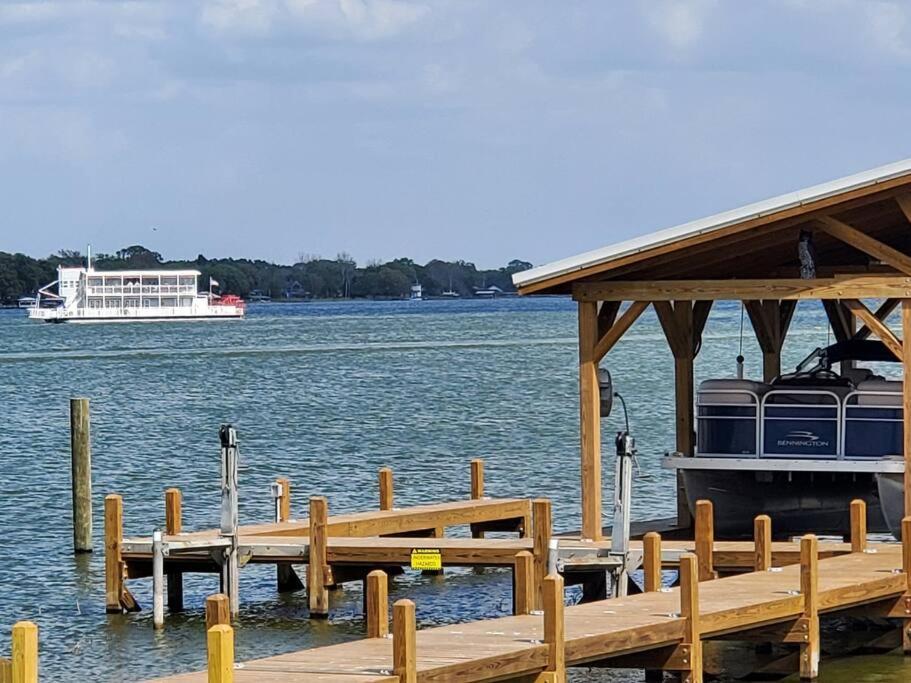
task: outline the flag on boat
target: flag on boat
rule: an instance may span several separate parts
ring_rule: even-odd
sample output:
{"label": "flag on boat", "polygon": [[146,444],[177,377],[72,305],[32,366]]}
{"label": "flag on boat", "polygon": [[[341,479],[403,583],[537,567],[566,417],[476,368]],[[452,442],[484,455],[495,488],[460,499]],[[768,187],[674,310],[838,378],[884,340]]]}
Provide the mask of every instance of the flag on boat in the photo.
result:
{"label": "flag on boat", "polygon": [[220,286],[218,280],[217,282],[214,278],[210,277],[210,284],[209,282],[210,287],[216,287]]}

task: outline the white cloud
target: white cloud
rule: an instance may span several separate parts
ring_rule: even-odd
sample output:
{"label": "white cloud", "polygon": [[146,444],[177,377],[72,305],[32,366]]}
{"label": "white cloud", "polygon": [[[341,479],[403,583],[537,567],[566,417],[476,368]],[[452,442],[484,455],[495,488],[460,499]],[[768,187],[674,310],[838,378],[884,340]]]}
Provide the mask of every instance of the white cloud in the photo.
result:
{"label": "white cloud", "polygon": [[706,16],[715,6],[715,0],[646,0],[643,6],[647,18],[652,27],[675,49],[682,50],[689,48],[699,41],[703,35]]}

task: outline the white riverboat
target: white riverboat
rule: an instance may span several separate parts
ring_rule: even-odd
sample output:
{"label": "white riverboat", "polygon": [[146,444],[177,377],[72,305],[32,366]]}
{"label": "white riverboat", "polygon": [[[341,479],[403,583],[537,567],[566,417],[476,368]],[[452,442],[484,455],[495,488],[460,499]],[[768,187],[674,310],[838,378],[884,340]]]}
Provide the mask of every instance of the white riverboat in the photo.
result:
{"label": "white riverboat", "polygon": [[220,296],[212,291],[217,282],[210,280],[208,292],[198,292],[198,280],[201,274],[198,270],[134,270],[98,271],[93,268],[90,255],[86,267],[58,267],[58,279],[40,289],[34,303],[29,309],[29,319],[58,323],[64,322],[79,323],[107,322],[235,319],[243,318],[245,311],[244,301],[234,295]]}

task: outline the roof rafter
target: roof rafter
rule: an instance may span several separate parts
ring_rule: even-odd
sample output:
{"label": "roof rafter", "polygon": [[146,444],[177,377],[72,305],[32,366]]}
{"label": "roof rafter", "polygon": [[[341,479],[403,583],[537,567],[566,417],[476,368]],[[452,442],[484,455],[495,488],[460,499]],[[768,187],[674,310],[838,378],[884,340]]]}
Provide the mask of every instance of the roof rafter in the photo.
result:
{"label": "roof rafter", "polygon": [[825,216],[818,219],[818,223],[824,231],[834,237],[880,261],[889,265],[906,274],[911,274],[911,256],[904,253],[882,242],[850,225],[830,216]]}

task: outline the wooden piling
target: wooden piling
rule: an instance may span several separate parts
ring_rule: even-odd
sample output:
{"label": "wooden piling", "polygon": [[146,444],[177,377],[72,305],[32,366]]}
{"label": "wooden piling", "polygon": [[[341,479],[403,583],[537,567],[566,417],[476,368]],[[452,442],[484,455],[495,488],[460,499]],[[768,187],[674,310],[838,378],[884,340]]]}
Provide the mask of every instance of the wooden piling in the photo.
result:
{"label": "wooden piling", "polygon": [[38,626],[30,621],[20,621],[12,627],[12,661],[11,665],[12,683],[38,683]]}
{"label": "wooden piling", "polygon": [[388,617],[388,581],[387,574],[381,570],[373,570],[367,575],[366,584],[366,606],[367,638],[385,638],[389,632]]}
{"label": "wooden piling", "polygon": [[818,675],[820,651],[818,576],[818,541],[816,535],[808,534],[801,539],[800,550],[800,588],[803,599],[803,612],[800,622],[800,627],[803,632],[803,641],[800,645],[800,658],[799,671],[801,680],[814,680]]}
{"label": "wooden piling", "polygon": [[566,678],[565,647],[564,596],[564,578],[558,574],[549,574],[543,581],[544,641],[548,648],[548,661],[542,676],[538,676],[537,683],[564,683]]}
{"label": "wooden piling", "polygon": [[124,568],[121,554],[122,550],[123,526],[123,505],[121,496],[113,493],[105,497],[105,567],[106,609],[107,613],[120,613],[125,610],[130,611],[138,610],[134,599],[124,585]]}
{"label": "wooden piling", "polygon": [[685,619],[684,634],[681,647],[686,653],[681,662],[681,683],[702,683],[703,677],[702,666],[703,652],[700,631],[699,589],[699,564],[698,559],[695,555],[687,553],[680,556],[680,615]]}
{"label": "wooden piling", "polygon": [[528,614],[534,609],[535,598],[534,559],[532,554],[527,551],[521,551],[516,555],[513,574],[513,611],[515,615]]}
{"label": "wooden piling", "polygon": [[222,625],[230,625],[230,608],[229,599],[227,595],[220,593],[207,596],[205,604],[205,610],[206,628],[208,632],[213,626]]}
{"label": "wooden piling", "polygon": [[547,499],[535,499],[532,503],[534,525],[533,545],[535,596],[535,609],[541,609],[543,598],[543,581],[547,573],[549,554],[549,546],[552,533],[551,508],[551,501]]}
{"label": "wooden piling", "polygon": [[481,459],[473,459],[470,463],[471,497],[474,501],[484,498],[484,461]]}
{"label": "wooden piling", "polygon": [[281,487],[281,493],[278,502],[278,507],[277,522],[286,522],[290,520],[291,500],[291,487],[289,478],[277,478],[276,483]]}
{"label": "wooden piling", "polygon": [[[292,563],[276,563],[277,590],[281,593],[293,592],[303,589],[303,584],[293,567]],[[275,480],[280,490],[276,507],[276,521],[280,523],[291,521],[291,486],[289,478],[279,478]]]}
{"label": "wooden piling", "polygon": [[416,628],[415,605],[411,600],[403,599],[396,602],[393,607],[393,674],[399,677],[399,683],[417,683],[416,650]]}
{"label": "wooden piling", "polygon": [[231,626],[224,624],[219,624],[214,626],[207,631],[207,655],[208,683],[233,683],[234,661],[234,634]]}
{"label": "wooden piling", "polygon": [[[174,536],[182,533],[182,495],[180,490],[176,488],[170,488],[165,491],[165,533],[169,536]],[[183,598],[183,573],[174,569],[168,569],[166,573],[167,579],[167,599],[169,611],[175,612],[183,610],[184,605]]]}
{"label": "wooden piling", "polygon": [[714,532],[713,505],[710,500],[699,500],[696,504],[695,535],[695,552],[698,559],[699,581],[705,581],[715,578],[713,566]]}
{"label": "wooden piling", "polygon": [[754,520],[754,571],[768,571],[772,565],[772,550],[771,519],[768,515],[758,515]]}
{"label": "wooden piling", "polygon": [[662,586],[661,536],[655,532],[647,532],[643,538],[643,560],[644,588],[645,592],[651,592],[658,591]]}
{"label": "wooden piling", "polygon": [[865,552],[867,544],[867,513],[865,500],[860,499],[851,500],[850,507],[850,540],[852,553]]}
{"label": "wooden piling", "polygon": [[392,510],[394,498],[393,477],[393,472],[391,468],[385,467],[379,469],[378,473],[379,493],[379,502],[380,510]]}
{"label": "wooden piling", "polygon": [[311,618],[327,618],[329,610],[327,583],[328,564],[327,559],[327,521],[328,515],[327,498],[316,496],[310,498],[309,507],[309,562],[307,580],[309,606]]}
{"label": "wooden piling", "polygon": [[74,549],[75,553],[92,552],[91,450],[90,433],[90,415],[89,398],[71,398],[70,403],[72,511]]}
{"label": "wooden piling", "polygon": [[[903,569],[906,579],[905,596],[911,601],[911,516],[907,516],[902,519],[901,528],[902,554],[902,563]],[[911,618],[902,619],[902,649],[905,654],[911,654]]]}
{"label": "wooden piling", "polygon": [[0,683],[12,683],[12,663],[10,659],[4,658],[0,658]]}

